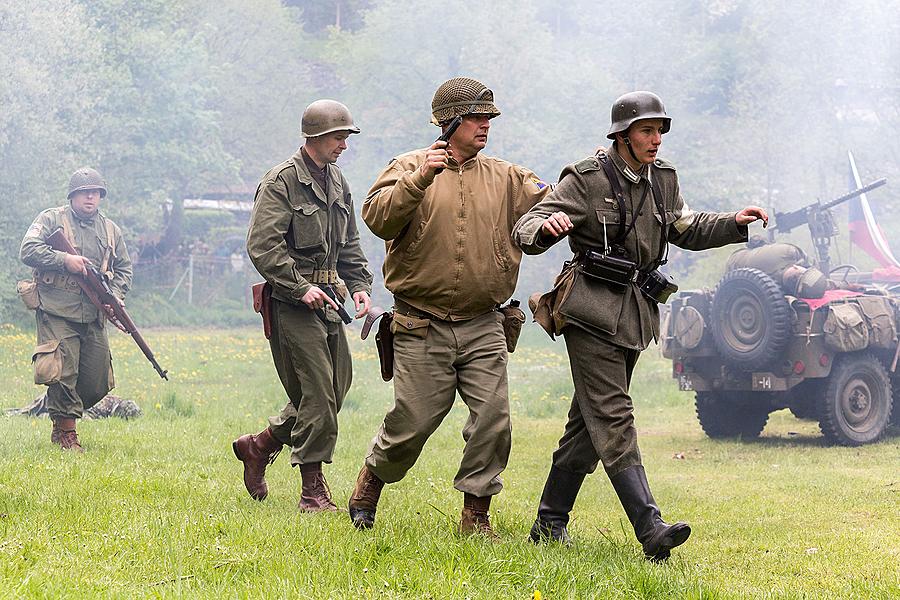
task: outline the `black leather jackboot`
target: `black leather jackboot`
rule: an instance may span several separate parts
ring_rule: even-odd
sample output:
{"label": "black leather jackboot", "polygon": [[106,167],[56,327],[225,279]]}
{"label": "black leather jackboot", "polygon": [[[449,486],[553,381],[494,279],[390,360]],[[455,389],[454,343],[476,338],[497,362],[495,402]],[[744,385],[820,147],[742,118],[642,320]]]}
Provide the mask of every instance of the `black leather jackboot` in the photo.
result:
{"label": "black leather jackboot", "polygon": [[571,543],[567,528],[571,511],[586,474],[567,471],[556,466],[551,466],[541,498],[536,519],[530,533],[531,542],[538,543],[545,541],[555,541],[567,545]]}
{"label": "black leather jackboot", "polygon": [[684,543],[690,535],[690,526],[686,523],[680,522],[670,525],[664,522],[651,493],[643,466],[631,466],[609,478],[634,529],[637,539],[642,545],[645,556],[652,561],[662,561],[669,557],[671,549]]}

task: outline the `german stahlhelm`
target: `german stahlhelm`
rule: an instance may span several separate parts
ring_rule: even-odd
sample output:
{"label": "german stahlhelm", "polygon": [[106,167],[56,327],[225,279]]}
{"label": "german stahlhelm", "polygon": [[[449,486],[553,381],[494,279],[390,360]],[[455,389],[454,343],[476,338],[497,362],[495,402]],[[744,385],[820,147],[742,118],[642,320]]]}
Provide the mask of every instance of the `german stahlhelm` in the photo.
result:
{"label": "german stahlhelm", "polygon": [[662,134],[667,133],[670,129],[671,119],[667,114],[662,100],[654,93],[647,91],[635,91],[623,95],[616,99],[611,108],[611,124],[606,138],[615,140],[617,133],[625,132],[636,121],[644,119],[663,119]]}

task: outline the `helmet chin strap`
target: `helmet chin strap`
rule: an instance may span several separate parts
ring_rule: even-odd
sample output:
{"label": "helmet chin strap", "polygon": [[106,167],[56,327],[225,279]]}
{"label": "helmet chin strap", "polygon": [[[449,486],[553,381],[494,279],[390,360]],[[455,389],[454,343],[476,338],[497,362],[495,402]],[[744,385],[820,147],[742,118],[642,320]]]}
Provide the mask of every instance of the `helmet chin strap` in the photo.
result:
{"label": "helmet chin strap", "polygon": [[640,164],[640,162],[632,148],[629,138],[627,136],[623,136],[622,141],[626,146],[631,156],[636,163]]}

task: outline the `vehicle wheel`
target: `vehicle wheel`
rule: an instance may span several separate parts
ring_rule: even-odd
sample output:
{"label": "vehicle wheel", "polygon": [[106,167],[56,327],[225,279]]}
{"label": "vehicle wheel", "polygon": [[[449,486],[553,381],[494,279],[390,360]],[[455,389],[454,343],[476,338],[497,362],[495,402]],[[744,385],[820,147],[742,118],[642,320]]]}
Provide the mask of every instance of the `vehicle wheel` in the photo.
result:
{"label": "vehicle wheel", "polygon": [[893,401],[890,423],[896,427],[900,427],[900,377],[895,376],[892,380]]}
{"label": "vehicle wheel", "polygon": [[780,286],[770,277],[758,269],[741,268],[726,273],[719,282],[712,302],[710,324],[714,341],[722,356],[723,360],[731,366],[746,372],[756,370],[779,361],[791,335],[791,313],[789,305]]}
{"label": "vehicle wheel", "polygon": [[811,379],[805,381],[788,391],[788,408],[796,418],[806,420],[818,420],[819,418],[817,406],[819,399],[824,392],[825,380],[819,379]]}
{"label": "vehicle wheel", "polygon": [[770,410],[769,398],[763,393],[741,392],[708,392],[696,392],[696,412],[702,428],[709,437],[714,439],[740,437],[746,439],[757,438],[765,427]]}
{"label": "vehicle wheel", "polygon": [[864,352],[841,355],[835,362],[824,393],[820,398],[818,406],[820,429],[830,443],[853,446],[874,442],[882,436],[889,421],[893,399],[891,381],[883,364],[872,354]]}

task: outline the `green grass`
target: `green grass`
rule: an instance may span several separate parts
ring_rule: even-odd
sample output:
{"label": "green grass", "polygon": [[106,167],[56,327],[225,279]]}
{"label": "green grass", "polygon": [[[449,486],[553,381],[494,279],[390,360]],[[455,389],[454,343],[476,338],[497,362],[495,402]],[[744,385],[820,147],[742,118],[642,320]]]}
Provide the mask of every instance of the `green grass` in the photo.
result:
{"label": "green grass", "polygon": [[[284,401],[264,338],[255,330],[149,331],[146,336],[172,381],[162,382],[126,336],[112,332],[118,394],[139,402],[146,415],[130,422],[114,419],[78,424],[86,455],[63,453],[50,446],[48,420],[0,416],[0,597],[403,598],[530,598],[536,589],[545,598],[897,598],[900,594],[900,443],[896,428],[883,442],[860,448],[824,447],[815,423],[797,420],[784,410],[773,415],[760,442],[715,442],[704,437],[693,414],[692,395],[678,392],[666,363],[651,348],[638,366],[633,389],[643,455],[653,490],[666,518],[690,521],[694,534],[666,565],[645,563],[605,475],[589,476],[572,516],[573,548],[534,546],[526,541],[552,451],[562,430],[571,387],[563,342],[552,343],[528,327],[510,366],[514,445],[503,493],[496,498],[491,516],[503,543],[459,538],[453,533],[462,498],[451,486],[462,447],[460,431],[466,415],[461,403],[452,411],[406,479],[384,490],[374,531],[355,532],[345,514],[307,515],[298,513],[299,475],[283,453],[269,471],[270,497],[261,504],[248,498],[229,442],[242,433],[259,430]],[[353,340],[355,384],[340,416],[341,431],[334,463],[325,469],[338,504],[345,505],[367,445],[391,402],[391,386],[379,380],[373,345]],[[4,381],[3,408],[23,405],[41,391],[32,385],[29,360],[34,334],[0,325],[0,377]]]}

